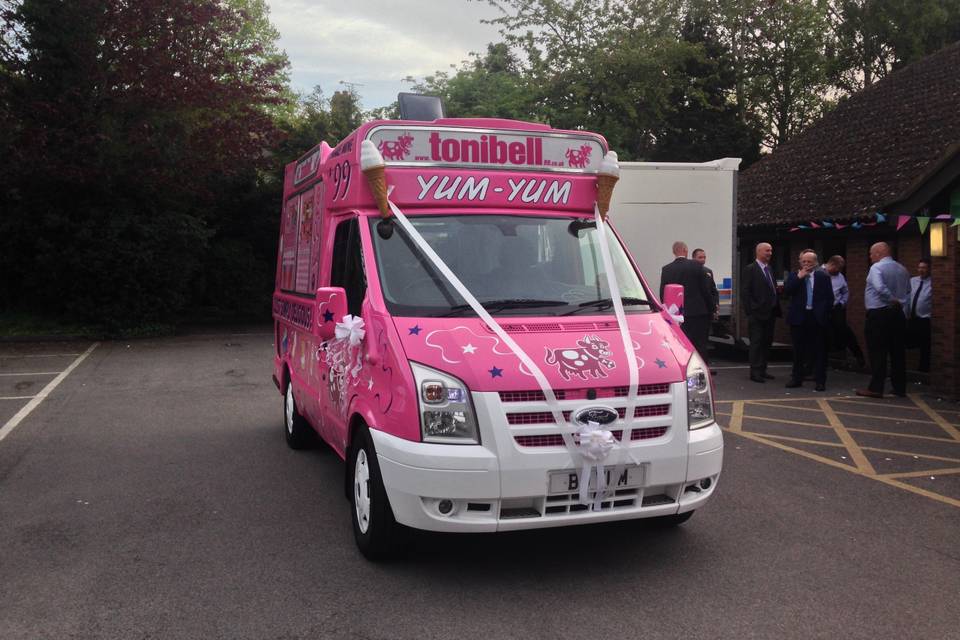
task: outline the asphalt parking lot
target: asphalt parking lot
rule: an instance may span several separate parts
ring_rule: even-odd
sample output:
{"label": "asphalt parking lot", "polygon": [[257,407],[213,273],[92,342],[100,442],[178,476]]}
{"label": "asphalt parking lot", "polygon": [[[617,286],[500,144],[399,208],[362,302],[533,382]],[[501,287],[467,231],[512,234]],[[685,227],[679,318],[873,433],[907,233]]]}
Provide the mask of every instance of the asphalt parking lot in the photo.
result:
{"label": "asphalt parking lot", "polygon": [[326,448],[294,453],[283,444],[279,396],[270,379],[272,346],[270,328],[129,342],[0,344],[0,638],[580,638],[584,637],[817,638],[960,637],[956,598],[960,588],[960,408],[912,387],[909,398],[867,402],[851,393],[866,379],[858,374],[831,371],[827,393],[783,389],[787,368],[771,368],[778,379],[762,386],[750,382],[743,362],[716,362],[719,418],[726,430],[725,470],[713,501],[680,529],[661,530],[633,523],[481,536],[417,535],[405,556],[390,564],[371,565],[355,550],[342,488],[342,462]]}

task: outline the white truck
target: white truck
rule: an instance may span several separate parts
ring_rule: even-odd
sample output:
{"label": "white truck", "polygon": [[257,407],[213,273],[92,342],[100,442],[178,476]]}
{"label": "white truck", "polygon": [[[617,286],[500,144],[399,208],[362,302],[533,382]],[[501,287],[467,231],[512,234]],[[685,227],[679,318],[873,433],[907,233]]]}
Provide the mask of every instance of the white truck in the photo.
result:
{"label": "white truck", "polygon": [[[708,266],[713,272],[720,299],[720,320],[726,331],[715,330],[712,339],[732,344],[733,338],[729,336],[736,254],[736,210],[739,158],[724,158],[703,163],[620,162],[621,175],[613,194],[610,213],[615,225],[638,265],[654,291],[659,291],[661,267],[673,260],[671,249],[674,240],[686,242],[691,252],[697,247],[706,250]],[[722,338],[718,333],[728,334]]]}

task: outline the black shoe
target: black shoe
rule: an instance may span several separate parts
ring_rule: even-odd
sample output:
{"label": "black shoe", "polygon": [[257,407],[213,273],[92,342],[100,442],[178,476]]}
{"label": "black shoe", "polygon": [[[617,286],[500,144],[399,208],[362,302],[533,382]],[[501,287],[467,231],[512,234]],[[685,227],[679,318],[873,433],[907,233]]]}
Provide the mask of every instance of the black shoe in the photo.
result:
{"label": "black shoe", "polygon": [[826,391],[825,390],[825,385],[823,384],[816,384],[815,389],[815,391],[820,392]]}
{"label": "black shoe", "polygon": [[763,378],[768,380],[772,380],[776,377],[772,375],[765,372],[762,375]]}
{"label": "black shoe", "polygon": [[755,375],[750,375],[750,380],[757,383],[765,383],[766,381],[763,377]]}
{"label": "black shoe", "polygon": [[802,381],[796,380],[791,380],[786,383],[785,387],[788,388],[797,388],[802,386]]}

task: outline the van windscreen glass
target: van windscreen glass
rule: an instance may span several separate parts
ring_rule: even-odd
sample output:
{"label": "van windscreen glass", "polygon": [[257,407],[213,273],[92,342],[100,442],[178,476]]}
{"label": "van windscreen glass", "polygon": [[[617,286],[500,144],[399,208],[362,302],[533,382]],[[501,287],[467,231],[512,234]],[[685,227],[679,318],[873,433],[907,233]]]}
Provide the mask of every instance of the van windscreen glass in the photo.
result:
{"label": "van windscreen glass", "polygon": [[[582,314],[614,314],[593,218],[547,217],[472,214],[452,216],[439,215],[411,216],[410,222],[477,299],[493,315],[552,316]],[[386,240],[375,230],[380,218],[371,218],[370,223],[383,297],[391,313],[400,316],[469,316],[474,314],[465,301],[421,253],[399,224],[394,223],[394,233]],[[651,307],[647,293],[615,235],[610,231],[608,238],[617,279],[627,312],[648,312]]]}

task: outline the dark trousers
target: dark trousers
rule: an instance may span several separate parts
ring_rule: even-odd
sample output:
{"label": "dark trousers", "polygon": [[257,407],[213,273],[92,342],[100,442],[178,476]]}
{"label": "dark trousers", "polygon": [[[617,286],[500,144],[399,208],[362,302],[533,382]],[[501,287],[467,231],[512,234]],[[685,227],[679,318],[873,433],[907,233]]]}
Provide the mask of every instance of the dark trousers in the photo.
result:
{"label": "dark trousers", "polygon": [[893,392],[897,394],[906,394],[905,344],[906,332],[906,319],[901,309],[889,307],[880,309],[871,309],[866,312],[865,332],[870,361],[871,375],[869,390],[878,393],[883,393],[887,369],[887,359],[889,356],[891,368],[890,375]]}
{"label": "dark trousers", "polygon": [[919,348],[920,350],[920,359],[918,365],[918,370],[922,372],[929,372],[930,368],[931,326],[930,318],[926,318],[914,317],[909,320],[908,325],[910,344],[909,346]]}
{"label": "dark trousers", "polygon": [[749,356],[751,376],[761,376],[766,373],[768,354],[773,341],[775,318],[761,319],[753,317],[748,317]]}
{"label": "dark trousers", "polygon": [[685,316],[684,321],[681,327],[686,336],[690,340],[705,363],[709,365],[708,349],[709,345],[709,334],[711,323],[709,315],[699,315],[697,316]]}
{"label": "dark trousers", "polygon": [[862,364],[865,359],[856,337],[846,320],[846,309],[845,305],[835,305],[831,314],[831,326],[830,345],[833,349],[840,350],[844,350],[849,349],[856,359]]}
{"label": "dark trousers", "polygon": [[826,329],[818,324],[812,311],[806,311],[802,325],[790,325],[793,348],[793,358],[792,381],[802,382],[804,375],[805,363],[809,360],[812,364],[814,380],[819,385],[825,385],[826,377]]}

